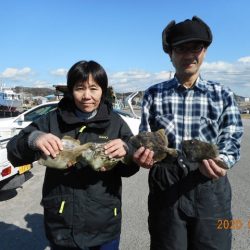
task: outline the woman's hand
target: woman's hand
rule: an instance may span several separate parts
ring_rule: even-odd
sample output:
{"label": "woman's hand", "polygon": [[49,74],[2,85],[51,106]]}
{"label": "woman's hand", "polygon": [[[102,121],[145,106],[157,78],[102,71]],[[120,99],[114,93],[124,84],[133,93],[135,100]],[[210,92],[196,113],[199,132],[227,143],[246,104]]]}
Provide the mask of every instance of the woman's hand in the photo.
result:
{"label": "woman's hand", "polygon": [[[126,148],[128,148],[126,143],[120,139],[115,139],[110,141],[104,146],[105,152],[105,154],[109,156],[111,158],[119,158],[124,157],[127,153]],[[104,166],[103,168],[102,166],[101,171],[103,171],[103,172],[107,170]]]}
{"label": "woman's hand", "polygon": [[119,158],[123,157],[127,154],[126,147],[127,149],[127,144],[125,142],[120,139],[115,139],[110,141],[104,146],[105,152],[105,154],[109,155],[110,158]]}
{"label": "woman's hand", "polygon": [[50,154],[54,159],[58,153],[59,154],[60,151],[63,150],[63,146],[61,140],[56,136],[50,133],[46,133],[39,136],[38,137],[35,141],[35,146],[44,153],[44,154],[49,156]]}
{"label": "woman's hand", "polygon": [[153,156],[154,156],[154,152],[150,150],[143,147],[141,147],[134,153],[133,158],[134,162],[135,162],[140,166],[148,169],[152,167],[154,163]]}
{"label": "woman's hand", "polygon": [[213,179],[217,179],[221,177],[226,175],[227,170],[224,169],[217,165],[214,160],[210,159],[206,160],[204,160],[199,168],[200,172],[207,177]]}

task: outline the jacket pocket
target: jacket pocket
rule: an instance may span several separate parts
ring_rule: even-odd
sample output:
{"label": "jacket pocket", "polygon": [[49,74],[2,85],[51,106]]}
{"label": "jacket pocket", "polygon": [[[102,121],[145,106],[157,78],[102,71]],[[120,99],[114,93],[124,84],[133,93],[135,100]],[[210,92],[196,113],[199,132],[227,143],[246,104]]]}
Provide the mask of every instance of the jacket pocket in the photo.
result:
{"label": "jacket pocket", "polygon": [[72,226],[73,216],[73,202],[71,197],[69,196],[54,196],[52,197],[47,197],[43,198],[41,204],[44,208],[44,212],[45,222],[47,224],[51,227],[55,227],[62,226],[70,227]]}
{"label": "jacket pocket", "polygon": [[200,140],[207,142],[216,144],[217,138],[219,133],[219,129],[218,122],[214,120],[210,119],[206,117],[201,117],[200,120],[199,136]]}
{"label": "jacket pocket", "polygon": [[197,204],[196,202],[197,208],[198,216],[204,218],[208,217],[217,218],[225,216],[230,216],[231,210],[231,187],[226,175],[225,177],[221,177],[217,180],[213,180],[209,179],[204,183],[199,184],[197,188],[196,199],[197,197]]}
{"label": "jacket pocket", "polygon": [[111,199],[103,197],[104,198],[94,198],[96,199],[91,198],[88,203],[90,203],[86,207],[86,214],[88,214],[88,217],[86,217],[86,223],[88,230],[88,231],[92,232],[103,231],[103,230],[108,231],[110,227],[111,228],[115,227],[120,228],[121,214],[121,201],[118,199]]}
{"label": "jacket pocket", "polygon": [[175,159],[165,159],[160,162],[155,163],[153,167],[150,169],[148,181],[149,183],[150,192],[154,193],[160,190],[162,191],[169,190],[169,188],[174,189],[173,186],[177,184],[180,181],[181,177],[180,168],[177,163]]}

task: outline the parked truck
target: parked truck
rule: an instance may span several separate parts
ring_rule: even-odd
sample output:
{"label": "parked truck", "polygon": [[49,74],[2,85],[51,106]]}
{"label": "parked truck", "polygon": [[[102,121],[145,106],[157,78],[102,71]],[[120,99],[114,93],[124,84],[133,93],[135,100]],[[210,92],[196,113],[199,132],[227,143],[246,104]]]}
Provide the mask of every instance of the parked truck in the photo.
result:
{"label": "parked truck", "polygon": [[22,129],[41,116],[53,110],[57,107],[58,101],[44,104],[39,105],[15,117],[4,118],[0,119],[0,191],[15,189],[19,187],[27,180],[33,176],[31,172],[32,164],[29,164],[21,166],[14,166],[8,161],[7,156],[7,151],[6,146],[11,137],[20,132],[21,128]]}
{"label": "parked truck", "polygon": [[3,138],[5,139],[0,139],[0,189],[1,191],[5,190],[16,189],[16,188],[21,186],[25,181],[32,177],[32,173],[29,171],[33,165],[29,164],[15,167],[7,160],[7,154],[6,145],[10,138]]}
{"label": "parked truck", "polygon": [[[0,119],[0,190],[14,189],[21,186],[24,182],[32,176],[30,169],[33,168],[31,164],[20,166],[14,166],[8,161],[7,156],[7,151],[6,146],[11,137],[20,132],[20,130],[29,125],[29,124],[43,115],[57,108],[58,101],[54,101],[39,105],[28,110],[21,114],[16,117],[4,118]],[[118,109],[114,109],[127,123],[134,134],[137,134],[139,130],[140,117],[135,114],[130,100],[135,96],[133,95],[127,100],[131,113],[128,113]]]}

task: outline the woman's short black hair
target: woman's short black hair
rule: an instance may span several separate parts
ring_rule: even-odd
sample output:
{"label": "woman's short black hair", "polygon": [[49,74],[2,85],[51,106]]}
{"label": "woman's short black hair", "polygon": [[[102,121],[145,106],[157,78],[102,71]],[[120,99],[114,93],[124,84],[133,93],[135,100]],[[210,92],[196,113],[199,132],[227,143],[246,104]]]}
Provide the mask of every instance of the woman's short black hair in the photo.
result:
{"label": "woman's short black hair", "polygon": [[85,61],[83,60],[76,63],[72,66],[68,72],[67,77],[67,86],[70,93],[71,95],[73,92],[73,88],[76,83],[88,81],[89,75],[92,75],[94,81],[101,87],[102,91],[102,97],[105,98],[107,90],[108,82],[108,78],[106,73],[104,69],[101,65],[94,61]]}

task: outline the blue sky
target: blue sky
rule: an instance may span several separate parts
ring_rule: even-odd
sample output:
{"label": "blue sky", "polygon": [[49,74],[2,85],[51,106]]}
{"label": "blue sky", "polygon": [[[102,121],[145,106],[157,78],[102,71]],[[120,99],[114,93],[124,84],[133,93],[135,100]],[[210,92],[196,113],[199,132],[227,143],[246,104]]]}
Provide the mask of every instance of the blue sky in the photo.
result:
{"label": "blue sky", "polygon": [[203,19],[212,29],[214,39],[212,44],[209,48],[201,72],[203,78],[220,82],[231,88],[235,93],[250,98],[250,0],[212,0],[208,1],[200,0],[170,0],[56,0],[11,0],[7,1],[1,0],[0,5],[0,25],[1,29],[0,50],[0,82],[8,86],[18,86],[51,87],[57,84],[65,84],[67,70],[76,62],[80,60],[94,60],[100,63],[107,71],[109,78],[109,82],[117,92],[144,90],[152,84],[166,80],[174,69],[167,54],[163,52],[161,42],[161,33],[165,26],[173,19],[179,22],[196,15]]}

